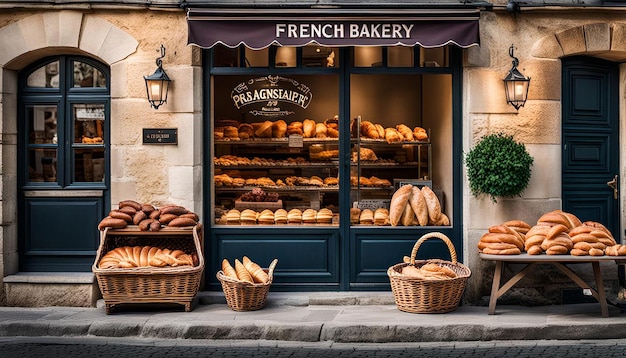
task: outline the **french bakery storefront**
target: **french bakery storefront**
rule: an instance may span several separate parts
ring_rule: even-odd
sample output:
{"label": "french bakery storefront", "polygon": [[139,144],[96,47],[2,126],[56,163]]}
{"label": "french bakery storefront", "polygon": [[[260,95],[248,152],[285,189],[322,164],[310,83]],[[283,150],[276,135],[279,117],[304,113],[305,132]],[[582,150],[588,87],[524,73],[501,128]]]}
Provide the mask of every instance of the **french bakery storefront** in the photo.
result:
{"label": "french bakery storefront", "polygon": [[[417,240],[427,232],[439,231],[450,238],[462,262],[462,62],[465,49],[479,44],[478,8],[460,5],[450,8],[301,9],[260,9],[188,8],[187,13],[189,44],[203,48],[204,98],[204,210],[207,289],[220,289],[215,276],[224,257],[232,261],[247,254],[263,265],[279,259],[272,288],[277,290],[371,290],[388,288],[387,269],[410,254]],[[439,240],[429,240],[420,247],[416,258],[449,258],[449,248]]]}

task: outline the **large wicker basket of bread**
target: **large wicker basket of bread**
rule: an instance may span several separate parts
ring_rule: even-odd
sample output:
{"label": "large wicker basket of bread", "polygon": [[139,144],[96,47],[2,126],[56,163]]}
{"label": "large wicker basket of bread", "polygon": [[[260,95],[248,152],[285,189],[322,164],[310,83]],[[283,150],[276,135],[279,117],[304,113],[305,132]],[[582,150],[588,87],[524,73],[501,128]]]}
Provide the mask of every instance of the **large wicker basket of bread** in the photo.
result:
{"label": "large wicker basket of bread", "polygon": [[[423,235],[415,244],[410,257],[405,257],[402,263],[391,266],[387,271],[390,281],[395,302],[399,310],[411,313],[445,313],[455,310],[460,302],[468,279],[471,274],[470,269],[457,261],[456,252],[452,243],[447,236],[437,231]],[[451,261],[438,259],[420,260],[414,260],[420,247],[424,242],[433,238],[442,240],[447,246],[451,257]]]}
{"label": "large wicker basket of bread", "polygon": [[[113,307],[120,304],[137,303],[175,303],[184,305],[186,312],[191,311],[191,303],[197,294],[205,264],[201,244],[201,224],[182,227],[159,226],[158,230],[141,229],[140,226],[126,225],[115,228],[105,225],[101,227],[101,240],[92,269],[95,275],[106,306],[106,313],[110,314]],[[112,218],[108,217],[103,222]]]}
{"label": "large wicker basket of bread", "polygon": [[221,283],[227,304],[233,311],[250,311],[262,309],[265,306],[270,287],[273,280],[273,272],[278,262],[277,258],[273,260],[267,269],[261,268],[258,264],[247,257],[243,256],[242,260],[234,259],[234,266],[225,258],[222,262],[222,270],[217,272],[216,277]]}

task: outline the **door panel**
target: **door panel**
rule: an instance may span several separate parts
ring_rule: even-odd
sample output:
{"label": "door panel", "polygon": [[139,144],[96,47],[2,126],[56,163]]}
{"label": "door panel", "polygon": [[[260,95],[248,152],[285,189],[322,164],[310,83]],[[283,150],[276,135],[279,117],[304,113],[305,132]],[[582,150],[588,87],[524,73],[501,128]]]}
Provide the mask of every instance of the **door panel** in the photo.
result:
{"label": "door panel", "polygon": [[583,57],[563,58],[563,94],[562,143],[563,147],[562,168],[562,188],[563,210],[574,213],[583,221],[597,221],[608,227],[619,241],[619,201],[614,196],[613,189],[606,184],[619,173],[619,141],[618,123],[619,119],[618,96],[618,84],[619,74],[617,64],[609,61]]}

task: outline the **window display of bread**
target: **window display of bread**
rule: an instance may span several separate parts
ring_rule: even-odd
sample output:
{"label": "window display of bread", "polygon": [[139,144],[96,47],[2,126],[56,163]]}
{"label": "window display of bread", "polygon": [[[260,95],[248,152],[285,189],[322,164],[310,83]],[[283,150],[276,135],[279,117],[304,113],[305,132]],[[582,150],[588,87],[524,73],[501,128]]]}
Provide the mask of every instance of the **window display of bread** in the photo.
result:
{"label": "window display of bread", "polygon": [[326,124],[322,123],[316,123],[315,132],[315,137],[318,138],[326,138],[327,136],[327,128]]}
{"label": "window display of bread", "polygon": [[302,214],[302,222],[306,224],[313,224],[317,222],[317,211],[313,209],[306,209]]}
{"label": "window display of bread", "polygon": [[332,221],[333,216],[333,212],[330,210],[326,208],[321,208],[317,213],[316,218],[316,222],[319,224],[330,224]]}
{"label": "window display of bread", "polygon": [[350,211],[350,222],[352,225],[359,224],[360,220],[361,209],[357,208],[351,208]]}
{"label": "window display of bread", "polygon": [[225,155],[223,156],[214,158],[214,164],[217,166],[270,166],[281,165],[288,166],[297,165],[308,164],[308,161],[304,158],[299,156],[290,158],[282,159],[265,158],[253,157],[255,158],[240,157],[232,155]]}
{"label": "window display of bread", "polygon": [[404,137],[394,128],[385,128],[385,137],[384,139],[389,143],[398,143],[403,141]]}
{"label": "window display of bread", "polygon": [[238,128],[238,134],[239,138],[243,140],[248,139],[253,137],[255,132],[253,127],[251,124],[243,123],[245,124],[241,124]]}
{"label": "window display of bread", "polygon": [[316,122],[310,119],[305,119],[302,121],[303,127],[303,137],[306,138],[314,138],[316,134]]}
{"label": "window display of bread", "polygon": [[405,209],[410,198],[412,193],[412,185],[408,184],[399,188],[392,196],[390,204],[389,216],[390,222],[392,226],[397,226],[401,224]]}
{"label": "window display of bread", "polygon": [[289,224],[298,224],[302,223],[302,216],[303,214],[301,210],[294,208],[289,211],[287,215],[287,219]]}
{"label": "window display of bread", "polygon": [[414,128],[413,133],[414,139],[418,141],[427,141],[428,139],[428,135],[425,129],[419,126]]}
{"label": "window display of bread", "polygon": [[224,138],[233,139],[239,139],[239,132],[237,127],[231,126],[225,126],[224,129]]}
{"label": "window display of bread", "polygon": [[373,223],[376,225],[381,226],[389,224],[389,210],[385,208],[377,208],[374,212],[373,219],[374,217],[374,219]]}
{"label": "window display of bread", "polygon": [[357,155],[357,151],[353,151],[352,154],[352,161],[356,163],[359,159],[362,161],[374,161],[378,160],[378,158],[375,153],[374,150],[367,148],[363,147],[359,149],[359,150]]}
{"label": "window display of bread", "polygon": [[274,224],[275,222],[275,217],[274,213],[270,210],[266,209],[259,213],[257,219],[258,224],[263,224],[267,225]]}
{"label": "window display of bread", "polygon": [[235,209],[232,209],[227,212],[226,217],[227,224],[231,225],[236,224],[240,224],[240,219],[241,213],[239,210]]}
{"label": "window display of bread", "polygon": [[303,135],[303,123],[299,121],[294,121],[289,124],[287,128],[287,134],[292,135],[290,134]]}
{"label": "window display of bread", "polygon": [[287,224],[288,222],[288,212],[284,209],[279,209],[274,212],[274,218],[275,224]]}
{"label": "window display of bread", "polygon": [[245,193],[240,196],[239,200],[246,202],[275,202],[279,200],[279,196],[278,193],[272,192],[266,192],[259,188],[254,188],[249,192]]}
{"label": "window display of bread", "polygon": [[287,123],[283,120],[278,120],[272,123],[272,137],[275,138],[284,138],[287,132]]}
{"label": "window display of bread", "polygon": [[367,225],[372,225],[374,222],[374,212],[370,209],[363,209],[360,214],[359,221],[360,224]]}
{"label": "window display of bread", "polygon": [[414,139],[413,130],[406,125],[404,124],[399,124],[397,125],[396,126],[396,130],[403,136],[404,140],[409,141],[413,141]]}
{"label": "window display of bread", "polygon": [[360,133],[362,137],[364,137],[372,139],[377,139],[381,138],[378,131],[376,127],[372,122],[365,120],[361,122],[360,129]]}
{"label": "window display of bread", "polygon": [[257,212],[253,210],[249,209],[244,209],[240,214],[240,223],[243,225],[255,225],[257,222]]}
{"label": "window display of bread", "polygon": [[150,246],[125,246],[118,247],[106,253],[99,262],[98,267],[103,269],[120,268],[158,267],[164,267],[169,266],[173,267],[182,266],[192,266],[197,264],[197,258],[194,260],[193,256],[180,250],[172,250],[165,248],[161,248]]}
{"label": "window display of bread", "polygon": [[271,138],[272,136],[272,127],[273,123],[270,121],[265,121],[259,125],[254,134],[256,138]]}

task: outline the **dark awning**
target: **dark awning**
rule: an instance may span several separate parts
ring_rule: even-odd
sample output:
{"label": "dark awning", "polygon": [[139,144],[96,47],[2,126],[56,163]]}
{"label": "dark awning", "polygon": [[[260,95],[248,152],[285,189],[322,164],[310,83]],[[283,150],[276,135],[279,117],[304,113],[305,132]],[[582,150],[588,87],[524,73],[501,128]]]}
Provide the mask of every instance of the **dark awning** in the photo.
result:
{"label": "dark awning", "polygon": [[271,45],[286,46],[304,46],[312,43],[330,47],[359,46],[413,46],[418,45],[429,48],[452,44],[465,48],[479,44],[479,32],[478,19],[481,12],[477,9],[378,9],[374,12],[339,9],[306,9],[281,9],[279,16],[276,9],[248,9],[244,11],[240,9],[188,9],[187,15],[188,25],[188,44],[193,44],[208,49],[219,43],[231,48],[244,45],[252,49],[262,49]]}

